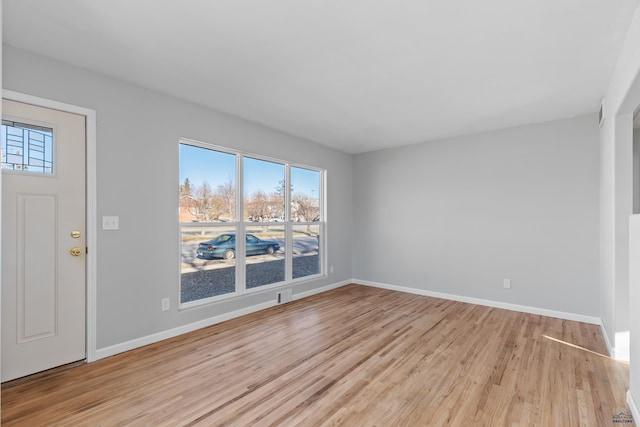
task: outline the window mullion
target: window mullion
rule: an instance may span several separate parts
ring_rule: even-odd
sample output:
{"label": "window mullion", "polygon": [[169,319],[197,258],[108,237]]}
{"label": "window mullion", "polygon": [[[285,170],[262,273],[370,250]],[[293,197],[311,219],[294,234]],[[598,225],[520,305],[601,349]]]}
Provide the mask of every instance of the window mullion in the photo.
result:
{"label": "window mullion", "polygon": [[285,279],[288,283],[292,280],[293,274],[293,245],[291,209],[291,169],[289,164],[285,164],[285,171],[285,226]]}
{"label": "window mullion", "polygon": [[236,291],[241,294],[246,293],[246,252],[245,247],[246,225],[243,219],[244,205],[244,156],[237,154],[236,175],[237,188],[236,199],[236,216],[235,220],[237,225],[236,232]]}
{"label": "window mullion", "polygon": [[319,252],[321,271],[325,273],[329,271],[327,245],[327,238],[328,234],[327,225],[327,220],[326,191],[327,180],[326,171],[322,171],[320,174],[321,183],[320,190],[319,206],[320,224],[320,237]]}

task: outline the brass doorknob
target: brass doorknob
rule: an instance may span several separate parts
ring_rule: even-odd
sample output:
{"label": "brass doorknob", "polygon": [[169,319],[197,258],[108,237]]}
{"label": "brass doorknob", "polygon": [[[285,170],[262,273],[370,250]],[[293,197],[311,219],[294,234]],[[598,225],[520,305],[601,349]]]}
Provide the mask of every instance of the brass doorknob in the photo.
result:
{"label": "brass doorknob", "polygon": [[82,252],[80,248],[79,247],[75,247],[71,249],[70,252],[71,255],[76,257],[80,255],[81,255]]}

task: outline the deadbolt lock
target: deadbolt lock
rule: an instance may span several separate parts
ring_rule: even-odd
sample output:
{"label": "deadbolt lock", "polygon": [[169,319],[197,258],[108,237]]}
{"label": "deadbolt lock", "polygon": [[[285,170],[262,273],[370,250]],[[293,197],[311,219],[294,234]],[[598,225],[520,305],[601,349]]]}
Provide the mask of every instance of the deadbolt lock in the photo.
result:
{"label": "deadbolt lock", "polygon": [[73,230],[71,233],[71,237],[74,238],[79,238],[81,235],[80,231],[76,230]]}

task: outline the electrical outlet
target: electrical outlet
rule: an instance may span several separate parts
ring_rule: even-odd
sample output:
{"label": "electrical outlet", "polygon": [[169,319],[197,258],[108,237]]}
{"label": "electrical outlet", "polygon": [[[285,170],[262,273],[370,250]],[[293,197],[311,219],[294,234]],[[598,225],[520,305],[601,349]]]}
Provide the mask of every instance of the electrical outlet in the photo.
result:
{"label": "electrical outlet", "polygon": [[170,308],[170,300],[169,298],[165,298],[163,299],[162,300],[162,311],[168,311]]}
{"label": "electrical outlet", "polygon": [[503,282],[503,287],[507,289],[510,289],[511,287],[511,280],[509,279],[504,279]]}

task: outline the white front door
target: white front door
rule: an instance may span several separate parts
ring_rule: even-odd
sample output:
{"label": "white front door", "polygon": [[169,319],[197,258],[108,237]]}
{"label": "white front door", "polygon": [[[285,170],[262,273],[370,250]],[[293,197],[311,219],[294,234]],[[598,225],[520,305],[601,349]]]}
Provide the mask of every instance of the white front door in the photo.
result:
{"label": "white front door", "polygon": [[85,116],[3,99],[2,159],[2,381],[10,380],[86,358],[85,331],[86,278],[85,133]]}

